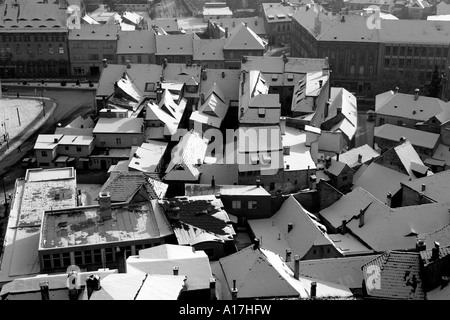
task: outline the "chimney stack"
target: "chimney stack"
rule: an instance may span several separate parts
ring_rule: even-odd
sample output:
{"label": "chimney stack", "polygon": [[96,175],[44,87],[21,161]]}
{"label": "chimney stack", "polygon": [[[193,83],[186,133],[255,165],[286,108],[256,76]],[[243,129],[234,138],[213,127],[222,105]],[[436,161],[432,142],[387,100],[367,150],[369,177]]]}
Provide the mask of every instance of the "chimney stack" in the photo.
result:
{"label": "chimney stack", "polygon": [[210,301],[217,300],[216,297],[216,279],[214,278],[210,278]]}
{"label": "chimney stack", "polygon": [[421,251],[425,251],[426,249],[425,241],[422,239],[418,239],[416,242],[416,251],[421,252]]}
{"label": "chimney stack", "polygon": [[342,112],[342,108],[343,107],[339,106],[336,108],[337,114],[341,114]]}
{"label": "chimney stack", "polygon": [[431,260],[434,261],[438,260],[440,256],[439,250],[440,252],[440,246],[439,242],[435,241],[434,244],[434,248],[432,248],[432,255]]}
{"label": "chimney stack", "polygon": [[322,88],[323,84],[323,80],[319,80],[319,88]]}
{"label": "chimney stack", "polygon": [[50,300],[49,291],[49,283],[48,281],[44,281],[39,283],[41,295],[41,299],[44,300]]}
{"label": "chimney stack", "polygon": [[311,290],[310,295],[311,299],[315,299],[316,298],[316,294],[317,284],[316,282],[312,282],[311,285]]}
{"label": "chimney stack", "polygon": [[213,174],[211,181],[211,187],[214,188],[215,186],[215,181],[214,176]]}
{"label": "chimney stack", "polygon": [[392,203],[391,204],[392,200],[392,196],[391,192],[388,192],[387,194],[387,198],[386,205],[389,207],[391,207]]}
{"label": "chimney stack", "polygon": [[291,262],[291,251],[290,249],[286,249],[286,260],[284,261],[288,262]]}
{"label": "chimney stack", "polygon": [[423,184],[421,186],[421,190],[423,193],[426,189],[426,186],[427,185]]}
{"label": "chimney stack", "polygon": [[257,179],[256,180],[256,186],[258,189],[261,185],[261,182],[259,178]]}
{"label": "chimney stack", "polygon": [[336,154],[336,161],[339,161],[339,155],[341,154],[337,153]]}
{"label": "chimney stack", "polygon": [[103,67],[106,68],[107,68],[108,64],[107,63],[107,59],[103,59],[102,62],[103,60]]}
{"label": "chimney stack", "polygon": [[294,278],[298,280],[299,279],[300,265],[300,260],[299,255],[295,255],[294,258]]}
{"label": "chimney stack", "polygon": [[232,293],[232,300],[237,300],[238,289],[236,287],[236,280],[233,280],[233,285],[231,295]]}
{"label": "chimney stack", "polygon": [[399,93],[399,87],[395,87],[394,91],[394,95],[395,94]]}
{"label": "chimney stack", "polygon": [[358,154],[358,163],[362,163],[362,155],[360,154]]}
{"label": "chimney stack", "polygon": [[290,230],[291,232],[293,228],[293,224],[292,223],[288,223],[287,233],[288,232],[289,234]]}
{"label": "chimney stack", "polygon": [[281,135],[285,135],[286,129],[286,117],[280,117],[280,127]]}
{"label": "chimney stack", "polygon": [[100,217],[104,220],[110,219],[112,218],[111,201],[110,193],[108,192],[101,192],[99,195],[99,200],[98,198],[99,204],[99,211]]}
{"label": "chimney stack", "polygon": [[290,155],[290,146],[283,146],[283,155]]}
{"label": "chimney stack", "polygon": [[406,140],[406,139],[403,135],[402,138],[401,136],[399,140],[400,144],[403,144]]}
{"label": "chimney stack", "polygon": [[344,235],[346,232],[346,221],[344,220],[342,220],[341,226],[341,230],[340,230],[342,235]]}
{"label": "chimney stack", "polygon": [[256,250],[260,248],[260,240],[258,238],[254,238],[253,243],[253,250]]}
{"label": "chimney stack", "polygon": [[203,91],[200,95],[200,100],[202,106],[205,102],[205,94]]}
{"label": "chimney stack", "polygon": [[315,175],[311,175],[310,178],[311,185],[310,190],[316,190],[317,186],[317,177]]}
{"label": "chimney stack", "polygon": [[227,27],[225,27],[225,38],[228,38],[229,36],[229,28]]}
{"label": "chimney stack", "polygon": [[129,69],[131,68],[131,64],[130,60],[126,60],[126,64],[128,70]]}
{"label": "chimney stack", "polygon": [[173,275],[177,276],[179,273],[179,267],[175,266],[174,268],[173,266]]}
{"label": "chimney stack", "polygon": [[360,228],[364,226],[364,222],[365,214],[364,209],[360,209],[359,222],[359,226]]}
{"label": "chimney stack", "polygon": [[417,101],[419,98],[419,91],[420,91],[417,87],[415,90],[414,100]]}

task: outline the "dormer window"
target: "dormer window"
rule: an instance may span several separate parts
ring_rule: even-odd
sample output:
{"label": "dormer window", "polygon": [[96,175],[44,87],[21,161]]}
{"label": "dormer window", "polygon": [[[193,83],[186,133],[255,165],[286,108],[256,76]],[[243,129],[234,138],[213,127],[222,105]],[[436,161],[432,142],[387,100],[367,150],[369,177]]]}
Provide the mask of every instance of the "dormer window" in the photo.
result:
{"label": "dormer window", "polygon": [[258,115],[260,118],[264,118],[266,114],[266,109],[264,108],[259,108],[258,111]]}
{"label": "dormer window", "polygon": [[189,93],[197,93],[198,91],[198,86],[192,85],[186,85],[186,92]]}

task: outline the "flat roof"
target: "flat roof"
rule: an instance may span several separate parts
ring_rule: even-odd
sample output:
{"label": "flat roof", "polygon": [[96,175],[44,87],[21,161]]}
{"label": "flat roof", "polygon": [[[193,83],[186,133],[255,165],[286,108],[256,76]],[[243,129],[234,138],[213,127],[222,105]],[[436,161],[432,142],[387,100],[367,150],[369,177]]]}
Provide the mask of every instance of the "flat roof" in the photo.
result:
{"label": "flat roof", "polygon": [[96,206],[80,207],[62,210],[44,212],[39,243],[39,250],[91,245],[102,243],[110,243],[141,240],[156,239],[168,236],[173,233],[163,211],[159,207],[156,201],[127,204],[111,204],[112,218],[104,221],[100,216],[100,207]]}
{"label": "flat roof", "polygon": [[75,173],[75,169],[72,167],[65,168],[45,169],[38,168],[40,169],[29,169],[26,171],[25,180],[28,182],[42,182],[55,180],[66,179],[74,179],[76,174]]}

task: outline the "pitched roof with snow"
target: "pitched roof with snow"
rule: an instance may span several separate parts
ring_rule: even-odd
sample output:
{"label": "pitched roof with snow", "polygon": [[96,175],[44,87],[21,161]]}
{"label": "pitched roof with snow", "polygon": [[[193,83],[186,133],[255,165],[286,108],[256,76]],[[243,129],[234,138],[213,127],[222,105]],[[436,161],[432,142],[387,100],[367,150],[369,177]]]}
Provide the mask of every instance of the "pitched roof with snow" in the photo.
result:
{"label": "pitched roof with snow", "polygon": [[147,140],[147,142],[142,144],[141,146],[137,148],[128,166],[131,169],[143,172],[156,172],[158,164],[159,164],[166,150],[169,143],[152,140]]}
{"label": "pitched roof with snow", "polygon": [[244,23],[240,23],[242,24],[236,28],[233,33],[227,41],[223,47],[223,50],[265,50],[265,42],[256,34],[248,27]]}
{"label": "pitched roof with snow", "polygon": [[154,54],[156,50],[155,39],[155,33],[151,30],[139,30],[135,31],[120,31],[119,34],[117,44],[117,54]]}
{"label": "pitched roof with snow", "polygon": [[440,138],[439,134],[432,133],[420,130],[417,130],[390,124],[386,124],[374,128],[374,137],[379,138],[385,139],[391,141],[399,141],[401,137],[405,137],[413,146],[421,147],[430,149],[434,149],[438,142]]}
{"label": "pitched roof with snow", "polygon": [[[361,146],[360,147],[354,148],[346,152],[339,155],[339,161],[340,161],[347,164],[348,165],[352,168],[353,168],[362,164],[370,161],[374,158],[378,157],[380,154],[368,145],[366,144]],[[361,161],[361,163],[358,162],[358,158],[360,154],[362,156]],[[336,159],[336,155],[332,158]]]}
{"label": "pitched roof with snow", "polygon": [[[360,239],[376,252],[391,250],[411,249],[415,248],[416,242],[416,235],[436,230],[437,228],[450,222],[450,218],[446,204],[441,204],[437,203],[395,208],[391,208],[387,206],[365,190],[359,187],[345,195],[332,205],[321,211],[320,215],[334,227],[339,229],[344,219],[346,222],[346,228],[350,229],[353,235]],[[365,209],[364,218],[364,225],[359,227],[359,218],[361,209]]]}
{"label": "pitched roof with snow", "polygon": [[[389,251],[385,253],[364,265],[362,269],[367,290],[370,297],[386,299],[417,300],[424,300],[425,296],[420,275],[420,254],[416,252]],[[376,285],[372,290],[372,283],[367,282],[372,281],[373,267],[376,267],[380,270],[379,289]]]}
{"label": "pitched roof with snow", "polygon": [[434,243],[437,242],[442,246],[446,246],[450,245],[450,224],[445,225],[445,226],[433,231],[426,233],[421,234],[416,237],[419,239],[423,239],[425,242],[427,248],[431,248],[434,247]]}
{"label": "pitched roof with snow", "polygon": [[93,131],[94,134],[105,133],[114,133],[127,134],[125,133],[133,134],[137,134],[142,132],[143,120],[142,118],[99,118],[99,119]]}
{"label": "pitched roof with snow", "polygon": [[188,290],[200,290],[209,288],[209,282],[212,275],[208,257],[204,251],[193,251],[191,247],[171,244],[163,244],[151,248],[140,250],[138,255],[128,257],[127,262],[127,273],[132,274],[144,272],[150,274],[171,275],[174,267],[178,267],[179,274],[187,276],[186,284]]}
{"label": "pitched roof with snow", "polygon": [[193,42],[193,38],[194,40],[193,34],[183,34],[179,35],[160,35],[156,36],[156,56],[177,55],[194,55]]}
{"label": "pitched roof with snow", "polygon": [[[402,183],[404,185],[419,193],[421,193],[426,197],[436,202],[446,202],[450,201],[450,169],[445,171],[441,172],[425,177],[409,181],[406,181]],[[425,189],[422,192],[422,186],[425,185]]]}
{"label": "pitched roof with snow", "polygon": [[306,299],[310,298],[310,292],[311,282],[317,281],[317,289],[316,293],[318,298],[334,297],[345,298],[350,298],[352,294],[349,289],[341,285],[311,278],[303,277],[295,278],[292,271],[278,254],[263,248],[254,249],[252,245],[246,248],[236,253],[220,259],[216,269],[218,274],[225,282],[223,284],[225,297],[229,296],[233,285],[233,280],[236,281],[237,294],[238,298],[258,298],[281,297],[296,297]]}
{"label": "pitched roof with snow", "polygon": [[223,53],[223,47],[226,42],[226,39],[193,39],[193,59],[203,62],[208,61],[224,61],[225,59]]}

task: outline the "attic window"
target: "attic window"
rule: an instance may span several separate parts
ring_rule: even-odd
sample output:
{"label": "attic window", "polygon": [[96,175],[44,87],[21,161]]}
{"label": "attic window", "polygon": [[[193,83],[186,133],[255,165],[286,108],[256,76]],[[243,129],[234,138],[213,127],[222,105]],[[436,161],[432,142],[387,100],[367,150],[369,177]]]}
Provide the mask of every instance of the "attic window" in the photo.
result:
{"label": "attic window", "polygon": [[91,33],[95,33],[94,29]]}
{"label": "attic window", "polygon": [[395,105],[394,108],[397,108],[399,106]]}
{"label": "attic window", "polygon": [[413,111],[412,114],[415,115],[416,113],[416,111]]}
{"label": "attic window", "polygon": [[293,74],[288,74],[287,77],[288,82],[289,81],[293,81],[294,77]]}
{"label": "attic window", "polygon": [[277,81],[278,79],[278,75],[272,75],[272,81]]}
{"label": "attic window", "polygon": [[265,108],[259,108],[258,111],[258,115],[260,118],[264,118],[266,114],[266,112]]}
{"label": "attic window", "polygon": [[251,164],[254,165],[258,164],[259,162],[258,156],[255,154],[250,156]]}

